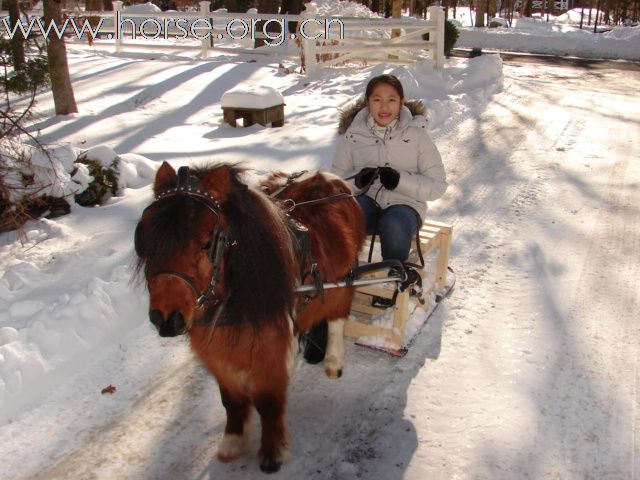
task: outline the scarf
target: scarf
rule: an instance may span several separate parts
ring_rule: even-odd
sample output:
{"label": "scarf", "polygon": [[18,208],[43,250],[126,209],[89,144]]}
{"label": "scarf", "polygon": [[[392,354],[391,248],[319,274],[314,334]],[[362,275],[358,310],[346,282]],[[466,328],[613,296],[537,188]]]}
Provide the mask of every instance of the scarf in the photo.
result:
{"label": "scarf", "polygon": [[368,115],[367,120],[367,125],[373,134],[377,137],[384,141],[389,133],[395,128],[398,122],[397,118],[395,119],[386,126],[381,126],[377,124],[371,115]]}

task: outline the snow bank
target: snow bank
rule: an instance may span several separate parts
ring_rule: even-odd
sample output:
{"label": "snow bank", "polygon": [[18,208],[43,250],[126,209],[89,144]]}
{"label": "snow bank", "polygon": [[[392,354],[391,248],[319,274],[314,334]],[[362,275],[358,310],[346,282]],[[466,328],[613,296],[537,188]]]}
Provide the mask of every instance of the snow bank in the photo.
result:
{"label": "snow bank", "polygon": [[[72,215],[54,220],[41,219],[25,225],[21,242],[14,231],[1,236],[0,261],[4,268],[0,280],[0,406],[0,424],[12,419],[24,409],[36,404],[69,375],[82,370],[86,363],[98,357],[103,346],[115,343],[130,330],[145,322],[146,294],[141,286],[132,284],[131,229],[138,217],[141,199],[113,199],[109,205],[97,209],[76,207]],[[148,186],[155,174],[155,164],[144,157],[132,154],[118,156],[109,146],[102,145],[83,151],[62,146],[48,163],[40,162],[43,173],[52,169],[52,165],[60,167],[57,174],[77,186],[65,171],[70,168],[77,152],[108,166],[117,156],[121,168],[121,189]],[[126,234],[117,232],[124,227]]]}
{"label": "snow bank", "polygon": [[[506,29],[472,28],[467,27],[460,29],[460,36],[455,47],[497,49],[511,51],[548,54],[589,58],[625,59],[635,61],[640,60],[640,36],[638,27],[619,27],[609,34],[595,34],[591,32],[582,30],[572,31],[559,31],[554,25],[548,26],[540,21],[527,21],[524,28]],[[523,18],[517,24],[522,25]]]}
{"label": "snow bank", "polygon": [[[640,27],[613,27],[611,31],[603,33],[593,33],[591,28],[579,29],[580,9],[575,9],[557,17],[550,16],[548,21],[539,17],[514,19],[513,28],[481,28],[459,27],[460,35],[455,47],[496,49],[510,51],[593,58],[640,60]],[[588,12],[585,10],[585,26]],[[592,18],[596,18],[594,9]]]}

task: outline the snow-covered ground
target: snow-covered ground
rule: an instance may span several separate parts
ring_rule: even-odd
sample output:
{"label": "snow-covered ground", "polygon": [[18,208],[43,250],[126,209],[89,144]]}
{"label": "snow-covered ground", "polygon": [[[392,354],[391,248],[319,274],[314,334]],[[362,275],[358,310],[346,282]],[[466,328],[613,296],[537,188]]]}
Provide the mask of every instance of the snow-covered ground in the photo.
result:
{"label": "snow-covered ground", "polygon": [[[80,114],[54,118],[49,94],[39,96],[40,119],[35,125],[49,144],[67,145],[62,152],[90,149],[102,162],[120,156],[124,185],[119,194],[99,209],[74,206],[70,216],[27,223],[22,240],[16,233],[0,234],[0,478],[253,478],[258,465],[253,454],[232,465],[219,465],[213,456],[224,416],[213,380],[194,363],[183,339],[160,339],[148,321],[146,290],[132,279],[132,233],[142,209],[150,202],[154,167],[165,159],[176,166],[206,162],[243,162],[253,181],[268,171],[328,168],[335,144],[338,109],[357,98],[370,76],[389,71],[401,77],[408,98],[421,98],[429,111],[430,131],[442,153],[451,184],[446,196],[430,205],[432,217],[455,224],[452,264],[458,275],[458,288],[426,325],[407,356],[399,361],[380,353],[352,347],[347,351],[348,366],[341,381],[325,380],[320,368],[299,363],[292,382],[288,423],[292,431],[292,457],[283,468],[282,478],[353,478],[375,474],[380,478],[634,478],[638,469],[636,436],[638,332],[638,174],[640,108],[638,75],[622,78],[613,73],[502,65],[498,55],[449,60],[440,72],[428,61],[404,67],[373,65],[321,70],[311,78],[285,72],[273,58],[227,57],[205,61],[153,54],[115,54],[84,46],[71,46],[68,54]],[[286,99],[285,127],[234,129],[222,123],[221,94],[240,83],[275,87]],[[542,38],[561,52],[576,55],[573,43],[545,26],[527,40]],[[486,30],[483,45],[513,50],[514,38]],[[637,54],[639,37],[637,27],[615,34]],[[602,35],[587,34],[592,52],[599,51]],[[109,384],[117,387],[113,394],[100,393]]]}

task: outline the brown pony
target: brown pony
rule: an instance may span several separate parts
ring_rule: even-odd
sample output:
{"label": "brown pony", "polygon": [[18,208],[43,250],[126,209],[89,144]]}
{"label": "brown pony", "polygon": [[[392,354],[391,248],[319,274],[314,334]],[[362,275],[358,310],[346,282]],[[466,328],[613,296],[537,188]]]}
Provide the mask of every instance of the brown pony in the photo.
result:
{"label": "brown pony", "polygon": [[364,223],[361,211],[342,179],[326,173],[305,174],[294,180],[280,174],[273,175],[259,190],[247,186],[242,180],[242,169],[225,164],[193,170],[183,166],[177,173],[166,161],[158,170],[153,187],[155,200],[143,213],[135,232],[135,244],[139,269],[144,272],[150,296],[149,317],[161,336],[174,336],[187,333],[194,351],[218,382],[222,401],[228,415],[224,435],[216,454],[221,461],[231,461],[245,453],[249,444],[248,426],[253,406],[261,417],[262,435],[259,456],[261,470],[269,472],[277,471],[282,463],[288,441],[284,418],[288,382],[297,348],[297,333],[306,331],[325,319],[329,321],[329,338],[324,366],[328,377],[340,377],[344,363],[342,329],[350,308],[353,288],[330,289],[312,297],[296,294],[296,288],[302,283],[341,280],[350,270],[364,239]]}

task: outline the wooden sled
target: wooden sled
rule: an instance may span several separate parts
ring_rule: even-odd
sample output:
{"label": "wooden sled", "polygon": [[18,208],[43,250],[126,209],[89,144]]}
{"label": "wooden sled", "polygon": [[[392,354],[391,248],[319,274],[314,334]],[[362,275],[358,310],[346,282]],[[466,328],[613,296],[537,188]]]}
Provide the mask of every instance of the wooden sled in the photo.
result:
{"label": "wooden sled", "polygon": [[[426,265],[419,272],[423,280],[423,291],[421,297],[410,295],[410,289],[397,292],[395,306],[385,310],[372,306],[371,301],[373,296],[392,298],[398,288],[397,282],[388,282],[383,285],[371,285],[357,287],[351,309],[351,315],[345,325],[345,335],[356,339],[357,344],[382,350],[394,355],[403,356],[417,332],[407,332],[407,325],[410,313],[418,309],[422,309],[418,314],[423,315],[424,323],[442,298],[448,294],[453,286],[455,277],[448,267],[452,236],[452,226],[447,224],[426,219],[417,236]],[[411,253],[418,251],[414,240]],[[386,272],[379,272],[377,276],[386,278]]]}

